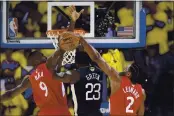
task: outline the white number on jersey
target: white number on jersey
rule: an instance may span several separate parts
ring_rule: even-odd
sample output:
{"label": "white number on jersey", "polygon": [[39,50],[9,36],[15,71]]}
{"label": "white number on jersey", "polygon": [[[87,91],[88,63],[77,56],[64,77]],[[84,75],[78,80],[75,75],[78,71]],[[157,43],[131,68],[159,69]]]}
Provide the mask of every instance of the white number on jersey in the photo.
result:
{"label": "white number on jersey", "polygon": [[44,82],[40,82],[39,85],[41,89],[41,90],[45,91],[45,97],[49,96],[48,95],[48,89],[45,83]]}
{"label": "white number on jersey", "polygon": [[63,82],[62,84],[62,92],[63,98],[65,95],[65,88]]}
{"label": "white number on jersey", "polygon": [[134,102],[134,98],[130,96],[126,98],[128,99],[126,100],[130,101],[127,107],[126,108],[126,113],[133,113],[133,110],[130,110],[130,109]]}
{"label": "white number on jersey", "polygon": [[[90,90],[86,92],[86,100],[99,100],[100,99],[100,95],[101,85],[102,84],[96,83],[97,84],[87,83],[85,87],[88,88],[90,88]],[[94,93],[93,92],[97,93],[97,95],[88,95],[90,94]],[[92,97],[89,97],[90,96]]]}

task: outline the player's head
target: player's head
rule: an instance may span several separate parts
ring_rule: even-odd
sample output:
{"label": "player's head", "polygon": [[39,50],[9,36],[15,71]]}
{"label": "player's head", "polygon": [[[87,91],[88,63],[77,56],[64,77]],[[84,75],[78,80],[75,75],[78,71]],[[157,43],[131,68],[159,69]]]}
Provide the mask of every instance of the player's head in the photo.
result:
{"label": "player's head", "polygon": [[129,66],[128,67],[126,71],[127,72],[120,73],[120,76],[126,76],[130,79],[133,84],[139,83],[141,77],[139,77],[140,73],[139,75],[140,71],[140,68],[137,66],[139,65],[137,65],[134,63]]}
{"label": "player's head", "polygon": [[130,72],[130,79],[133,84],[134,84],[138,83],[140,79],[139,74],[140,76],[139,71],[140,73],[139,69],[138,65],[137,65],[134,63],[132,64],[131,65],[128,69],[128,72]]}
{"label": "player's head", "polygon": [[5,87],[8,91],[9,90],[13,88],[16,87],[15,79],[13,78],[8,78],[5,83]]}
{"label": "player's head", "polygon": [[38,51],[33,51],[35,52],[31,52],[28,57],[28,64],[32,66],[36,66],[46,61],[47,58],[40,52]]}
{"label": "player's head", "polygon": [[80,51],[78,52],[76,52],[75,61],[78,67],[87,66],[89,66],[90,63],[91,65],[92,61],[86,52]]}

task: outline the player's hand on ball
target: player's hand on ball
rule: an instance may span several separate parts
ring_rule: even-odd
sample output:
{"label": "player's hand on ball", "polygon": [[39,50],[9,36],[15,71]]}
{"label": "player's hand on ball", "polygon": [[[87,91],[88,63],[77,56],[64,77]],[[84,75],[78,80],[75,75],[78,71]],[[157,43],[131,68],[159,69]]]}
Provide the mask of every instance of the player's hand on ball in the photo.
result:
{"label": "player's hand on ball", "polygon": [[79,44],[79,38],[80,40],[79,36],[78,36],[72,32],[64,32],[66,33],[62,33],[60,38],[59,39],[59,45],[62,50],[67,51],[71,51],[77,48]]}
{"label": "player's hand on ball", "polygon": [[72,6],[67,7],[65,11],[67,15],[71,18],[72,21],[76,21],[84,11],[84,9],[83,9],[79,12],[77,12],[75,6],[72,5]]}

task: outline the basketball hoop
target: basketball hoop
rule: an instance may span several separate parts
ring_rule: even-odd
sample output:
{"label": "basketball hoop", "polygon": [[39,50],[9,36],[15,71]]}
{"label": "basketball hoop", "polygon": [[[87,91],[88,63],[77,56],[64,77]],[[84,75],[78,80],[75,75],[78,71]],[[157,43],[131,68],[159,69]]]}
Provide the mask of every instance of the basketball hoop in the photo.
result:
{"label": "basketball hoop", "polygon": [[[61,34],[65,32],[67,32],[67,30],[65,29],[60,29],[56,30],[50,30],[46,32],[48,38],[50,38],[52,42],[55,49],[55,50],[59,49],[59,41],[58,39]],[[75,49],[71,51],[66,51],[63,56],[62,66],[63,65],[67,64],[71,64],[75,63],[75,57],[76,49]],[[83,36],[85,35],[85,31],[81,29],[75,29],[73,32],[78,35]]]}

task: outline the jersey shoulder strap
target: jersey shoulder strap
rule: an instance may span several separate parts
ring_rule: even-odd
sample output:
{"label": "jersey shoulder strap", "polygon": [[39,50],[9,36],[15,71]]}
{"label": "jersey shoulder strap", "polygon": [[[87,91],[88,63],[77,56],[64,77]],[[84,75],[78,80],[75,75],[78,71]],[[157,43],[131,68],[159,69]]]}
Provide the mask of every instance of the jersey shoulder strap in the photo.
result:
{"label": "jersey shoulder strap", "polygon": [[124,87],[126,85],[130,85],[131,84],[129,79],[127,78],[129,77],[123,76],[121,78],[121,86]]}

